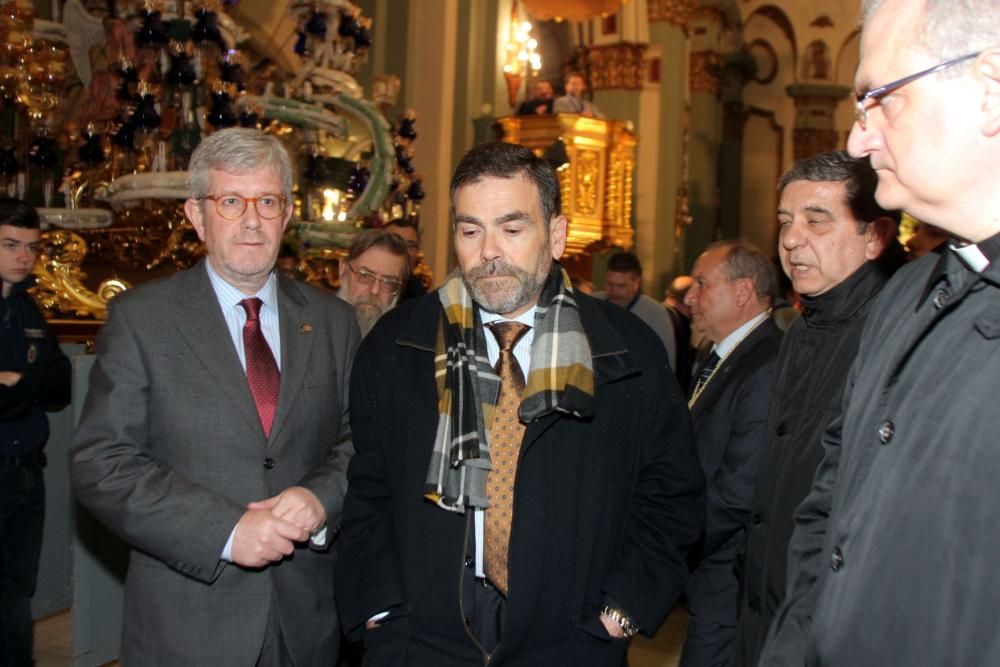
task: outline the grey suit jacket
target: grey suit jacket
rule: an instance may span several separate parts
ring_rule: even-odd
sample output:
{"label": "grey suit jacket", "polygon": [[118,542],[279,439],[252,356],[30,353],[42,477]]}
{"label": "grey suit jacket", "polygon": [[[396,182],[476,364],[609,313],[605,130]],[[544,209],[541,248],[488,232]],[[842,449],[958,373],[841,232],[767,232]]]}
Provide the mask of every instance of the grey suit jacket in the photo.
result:
{"label": "grey suit jacket", "polygon": [[90,378],[90,389],[72,445],[72,481],[78,499],[133,547],[126,583],[125,624],[122,652],[125,665],[254,665],[259,653],[273,600],[290,656],[300,665],[334,664],[340,634],[333,598],[334,551],[299,548],[286,560],[256,571],[219,560],[226,541],[250,501],[269,497],[297,484],[313,491],[327,510],[329,541],[339,529],[351,447],[347,411],[347,389],[353,356],[360,338],[353,309],[329,293],[279,276],[278,287],[282,372],[278,407],[270,437],[265,439],[245,377],[203,262],[188,271],[132,289],[111,301],[108,320],[98,336],[98,359]]}

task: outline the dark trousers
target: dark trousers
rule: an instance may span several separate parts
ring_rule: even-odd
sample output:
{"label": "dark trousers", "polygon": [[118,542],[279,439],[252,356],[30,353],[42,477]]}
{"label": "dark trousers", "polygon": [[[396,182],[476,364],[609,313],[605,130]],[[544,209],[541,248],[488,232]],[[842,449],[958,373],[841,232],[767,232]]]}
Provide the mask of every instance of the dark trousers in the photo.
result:
{"label": "dark trousers", "polygon": [[679,667],[726,667],[729,663],[732,652],[735,630],[734,626],[723,625],[699,616],[691,611]]}
{"label": "dark trousers", "polygon": [[502,633],[506,600],[496,589],[483,579],[476,578],[473,567],[466,567],[463,582],[463,609],[467,626],[487,654],[492,654],[499,643]]}
{"label": "dark trousers", "polygon": [[33,657],[33,628],[30,602],[35,589],[42,540],[45,503],[43,472],[44,459],[40,452],[37,456],[0,458],[0,667],[19,667],[32,665]]}

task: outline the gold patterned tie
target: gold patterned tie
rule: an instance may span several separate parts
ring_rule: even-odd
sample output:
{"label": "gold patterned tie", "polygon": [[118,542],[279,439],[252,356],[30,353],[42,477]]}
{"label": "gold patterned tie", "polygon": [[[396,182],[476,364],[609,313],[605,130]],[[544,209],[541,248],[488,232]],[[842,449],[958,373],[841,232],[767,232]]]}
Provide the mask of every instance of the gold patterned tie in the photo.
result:
{"label": "gold patterned tie", "polygon": [[490,504],[485,513],[484,573],[489,581],[506,597],[508,589],[508,551],[512,517],[514,484],[519,452],[525,426],[519,421],[518,412],[525,383],[524,375],[513,353],[513,349],[518,340],[531,328],[527,325],[511,321],[497,321],[488,325],[499,343],[500,353],[496,371],[502,381],[489,439],[491,467],[487,477],[487,497]]}

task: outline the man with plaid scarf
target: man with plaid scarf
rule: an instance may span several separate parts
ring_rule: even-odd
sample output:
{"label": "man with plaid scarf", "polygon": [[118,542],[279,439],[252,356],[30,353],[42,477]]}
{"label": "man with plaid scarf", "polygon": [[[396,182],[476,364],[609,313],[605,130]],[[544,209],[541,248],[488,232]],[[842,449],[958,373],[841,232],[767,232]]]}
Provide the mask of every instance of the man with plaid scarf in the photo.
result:
{"label": "man with plaid scarf", "polygon": [[567,220],[560,212],[560,188],[553,169],[529,150],[509,143],[478,145],[462,159],[450,184],[458,268],[436,292],[387,312],[364,341],[355,360],[351,391],[352,429],[357,453],[351,464],[337,571],[338,607],[349,638],[365,640],[367,665],[621,665],[630,635],[654,633],[682,591],[687,577],[686,552],[700,535],[705,509],[703,477],[692,445],[689,415],[659,339],[645,324],[625,310],[574,291],[558,260],[566,246]]}

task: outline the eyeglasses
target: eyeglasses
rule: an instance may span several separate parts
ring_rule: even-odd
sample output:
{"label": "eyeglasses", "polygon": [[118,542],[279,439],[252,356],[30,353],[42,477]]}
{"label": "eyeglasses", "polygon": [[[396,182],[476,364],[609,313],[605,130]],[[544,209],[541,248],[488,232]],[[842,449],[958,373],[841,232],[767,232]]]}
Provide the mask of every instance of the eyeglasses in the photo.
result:
{"label": "eyeglasses", "polygon": [[263,219],[274,219],[279,217],[284,213],[287,199],[281,194],[264,194],[257,197],[246,197],[236,194],[227,194],[223,195],[210,195],[200,198],[213,201],[217,213],[222,217],[229,220],[239,219],[246,211],[248,203],[252,202],[258,216]]}
{"label": "eyeglasses", "polygon": [[925,70],[915,73],[856,96],[855,111],[855,119],[863,130],[867,129],[867,108],[869,99],[877,102],[883,97],[916,80],[929,75],[934,74],[960,63],[978,57],[981,52],[975,52],[945,62]]}
{"label": "eyeglasses", "polygon": [[348,268],[354,273],[357,278],[358,284],[366,288],[371,288],[377,280],[381,285],[381,289],[390,295],[395,295],[402,289],[403,283],[398,279],[388,276],[382,276],[364,269],[356,269],[347,261]]}

